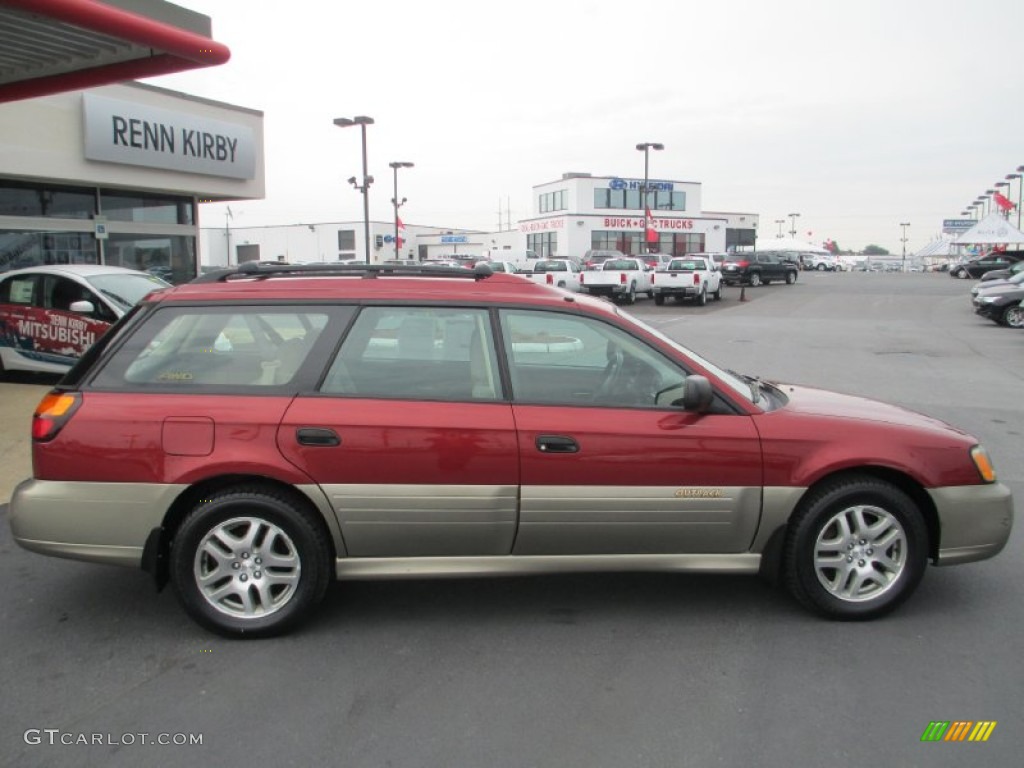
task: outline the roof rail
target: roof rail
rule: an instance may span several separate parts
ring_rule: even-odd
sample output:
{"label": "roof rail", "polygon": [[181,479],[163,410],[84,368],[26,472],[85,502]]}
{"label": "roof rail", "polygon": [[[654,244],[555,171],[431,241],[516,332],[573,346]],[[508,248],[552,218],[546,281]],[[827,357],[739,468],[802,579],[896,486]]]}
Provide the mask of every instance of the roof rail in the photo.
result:
{"label": "roof rail", "polygon": [[333,265],[329,263],[297,265],[275,264],[271,265],[245,262],[232,269],[228,268],[201,275],[190,282],[194,284],[224,282],[239,279],[264,279],[272,277],[351,276],[373,279],[383,276],[390,277],[439,277],[481,280],[492,275],[494,271],[485,263],[478,264],[472,270],[461,267],[418,265],[358,264]]}

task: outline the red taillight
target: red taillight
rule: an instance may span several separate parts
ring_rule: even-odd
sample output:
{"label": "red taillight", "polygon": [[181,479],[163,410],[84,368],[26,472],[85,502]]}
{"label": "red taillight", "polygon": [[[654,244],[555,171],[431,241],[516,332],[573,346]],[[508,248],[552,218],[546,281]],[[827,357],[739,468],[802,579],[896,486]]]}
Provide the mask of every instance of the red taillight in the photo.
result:
{"label": "red taillight", "polygon": [[656,276],[657,275],[653,274],[652,273],[651,278],[652,285],[654,284]]}
{"label": "red taillight", "polygon": [[77,393],[71,393],[51,392],[44,396],[34,412],[31,431],[33,440],[41,442],[52,440],[69,420],[80,404],[81,396]]}
{"label": "red taillight", "polygon": [[546,283],[550,285],[554,284],[553,274],[547,272],[546,277]]}
{"label": "red taillight", "polygon": [[584,284],[584,275],[581,271],[579,278],[579,281],[581,285]]}
{"label": "red taillight", "polygon": [[696,272],[693,276],[693,284],[695,285],[699,285],[700,283],[700,277]]}
{"label": "red taillight", "polygon": [[741,268],[745,268],[749,266],[750,262],[745,260],[737,262],[737,265]]}
{"label": "red taillight", "polygon": [[624,273],[620,273],[620,283],[624,285],[627,281],[627,277],[625,273],[623,272]]}

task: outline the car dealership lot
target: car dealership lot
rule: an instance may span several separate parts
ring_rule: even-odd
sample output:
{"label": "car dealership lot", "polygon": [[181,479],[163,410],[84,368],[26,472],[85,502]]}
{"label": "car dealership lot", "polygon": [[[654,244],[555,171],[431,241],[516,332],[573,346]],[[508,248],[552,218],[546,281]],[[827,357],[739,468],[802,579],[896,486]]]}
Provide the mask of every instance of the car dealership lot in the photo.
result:
{"label": "car dealership lot", "polygon": [[[3,644],[0,764],[182,765],[199,761],[234,765],[253,752],[268,764],[415,765],[803,765],[883,760],[892,765],[964,765],[963,750],[976,750],[992,765],[1014,764],[1021,748],[1019,692],[1024,670],[1017,647],[1024,611],[1014,586],[1022,565],[1019,525],[1003,554],[989,561],[954,569],[929,569],[915,598],[887,619],[861,625],[824,622],[803,612],[782,593],[748,576],[589,575],[534,579],[344,583],[333,585],[317,618],[293,636],[265,642],[230,642],[205,633],[185,618],[169,592],[155,598],[145,575],[32,555],[12,544],[5,514],[0,514]],[[730,287],[724,300],[701,307],[640,301],[629,310],[727,368],[888,400],[944,419],[978,436],[990,450],[1003,482],[1024,498],[1024,460],[1020,455],[1020,383],[1024,376],[1024,334],[976,318],[965,297],[972,283],[933,274],[801,273],[798,283],[746,289],[747,303]],[[26,744],[28,729],[56,729],[71,734],[203,733],[202,746],[71,745]],[[3,454],[11,466],[25,463],[27,416],[45,386],[3,384]],[[987,744],[921,744],[921,734],[932,720],[993,720],[999,722]]]}

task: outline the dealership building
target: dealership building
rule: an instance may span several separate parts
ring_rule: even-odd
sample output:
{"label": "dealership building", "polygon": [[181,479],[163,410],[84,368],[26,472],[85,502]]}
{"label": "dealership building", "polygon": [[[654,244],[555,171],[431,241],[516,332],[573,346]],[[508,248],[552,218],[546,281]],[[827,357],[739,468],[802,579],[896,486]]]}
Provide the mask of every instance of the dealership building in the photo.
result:
{"label": "dealership building", "polygon": [[[650,250],[676,255],[688,253],[754,249],[758,224],[757,214],[702,211],[700,182],[648,180],[647,202],[658,241],[646,241],[646,212],[640,198],[644,180],[568,172],[558,180],[533,187],[532,215],[506,230],[490,232],[449,227],[406,224],[401,248],[396,248],[393,221],[370,221],[370,263],[377,263],[396,258],[420,260],[444,258],[502,258],[504,253],[520,255],[530,251],[542,257],[581,257],[590,249],[607,249],[635,255]],[[204,263],[223,265],[251,260],[328,261],[353,258],[367,261],[362,221],[356,221],[232,228],[228,220],[223,227],[203,228]]]}
{"label": "dealership building", "polygon": [[0,270],[47,264],[107,264],[149,270],[180,283],[196,275],[199,238],[198,203],[205,201],[258,199],[264,197],[263,113],[137,83],[125,83],[0,104],[0,248]]}

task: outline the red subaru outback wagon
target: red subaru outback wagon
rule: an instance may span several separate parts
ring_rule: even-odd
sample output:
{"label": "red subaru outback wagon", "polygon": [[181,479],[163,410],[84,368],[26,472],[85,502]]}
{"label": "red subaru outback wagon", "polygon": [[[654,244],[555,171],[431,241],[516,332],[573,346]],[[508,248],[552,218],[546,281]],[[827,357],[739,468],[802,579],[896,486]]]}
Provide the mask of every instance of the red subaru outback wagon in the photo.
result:
{"label": "red subaru outback wagon", "polygon": [[34,476],[17,487],[10,505],[10,526],[19,545],[44,554],[144,568],[162,586],[170,581],[189,615],[207,628],[231,635],[269,635],[289,629],[313,610],[332,579],[618,570],[662,570],[765,574],[780,579],[803,605],[829,618],[868,619],[888,612],[912,593],[930,560],[939,566],[992,558],[1011,533],[1012,500],[976,439],[932,418],[862,398],[733,375],[608,303],[491,271],[393,266],[281,266],[223,271],[149,296],[96,344],[39,405],[32,424]]}

